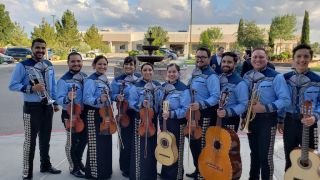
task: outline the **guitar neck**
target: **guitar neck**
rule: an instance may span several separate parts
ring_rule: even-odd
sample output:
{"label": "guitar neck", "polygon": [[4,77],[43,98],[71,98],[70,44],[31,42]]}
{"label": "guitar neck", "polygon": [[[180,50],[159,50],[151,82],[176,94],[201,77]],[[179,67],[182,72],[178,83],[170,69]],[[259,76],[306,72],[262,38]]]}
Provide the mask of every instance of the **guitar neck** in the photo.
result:
{"label": "guitar neck", "polygon": [[301,154],[301,159],[302,161],[306,161],[309,159],[308,155],[309,157],[309,152],[308,154],[309,148],[309,127],[308,127],[305,125],[303,125],[302,139]]}

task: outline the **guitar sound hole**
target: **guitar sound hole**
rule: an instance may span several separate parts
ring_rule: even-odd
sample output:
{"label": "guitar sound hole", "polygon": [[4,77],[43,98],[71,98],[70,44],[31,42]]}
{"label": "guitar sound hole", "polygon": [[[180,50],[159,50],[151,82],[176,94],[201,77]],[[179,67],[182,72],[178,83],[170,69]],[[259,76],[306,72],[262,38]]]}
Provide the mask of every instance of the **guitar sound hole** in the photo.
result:
{"label": "guitar sound hole", "polygon": [[161,146],[164,148],[168,148],[169,144],[167,140],[165,139],[161,139],[160,143],[161,141]]}
{"label": "guitar sound hole", "polygon": [[300,160],[300,162],[301,166],[306,167],[310,166],[309,165],[309,161],[307,160]]}
{"label": "guitar sound hole", "polygon": [[214,148],[218,150],[221,148],[221,143],[218,141],[214,141]]}

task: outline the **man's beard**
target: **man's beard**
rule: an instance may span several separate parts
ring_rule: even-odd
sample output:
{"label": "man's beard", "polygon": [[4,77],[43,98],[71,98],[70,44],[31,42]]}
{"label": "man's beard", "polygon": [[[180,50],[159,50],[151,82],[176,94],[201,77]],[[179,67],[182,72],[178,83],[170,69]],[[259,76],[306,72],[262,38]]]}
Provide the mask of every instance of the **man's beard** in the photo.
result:
{"label": "man's beard", "polygon": [[232,68],[228,68],[228,70],[224,70],[224,68],[222,68],[222,72],[226,74],[229,74],[233,72],[233,69]]}

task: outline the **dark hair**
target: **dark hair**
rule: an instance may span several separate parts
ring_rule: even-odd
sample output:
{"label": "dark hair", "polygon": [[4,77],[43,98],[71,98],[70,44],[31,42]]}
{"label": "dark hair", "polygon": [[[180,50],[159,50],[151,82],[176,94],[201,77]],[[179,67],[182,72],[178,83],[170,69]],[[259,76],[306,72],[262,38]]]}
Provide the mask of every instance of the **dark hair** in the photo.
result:
{"label": "dark hair", "polygon": [[44,40],[41,38],[37,38],[32,41],[32,46],[30,47],[33,47],[36,42],[41,43],[45,43],[46,44],[45,40]]}
{"label": "dark hair", "polygon": [[251,51],[252,50],[249,49],[245,50],[246,53],[250,58],[252,53]]}
{"label": "dark hair", "polygon": [[141,67],[141,72],[143,68],[143,67],[147,65],[151,66],[153,71],[154,69],[153,64],[152,64],[148,62],[144,63]]}
{"label": "dark hair", "polygon": [[132,62],[133,62],[135,66],[136,64],[136,59],[135,58],[131,56],[127,56],[124,60],[124,64],[128,64]]}
{"label": "dark hair", "polygon": [[221,46],[217,49],[220,50],[225,48]]}
{"label": "dark hair", "polygon": [[175,67],[179,73],[180,71],[180,66],[175,63],[169,63],[171,64],[167,65],[167,70],[171,67]]}
{"label": "dark hair", "polygon": [[259,50],[264,51],[267,56],[267,53],[265,49],[266,48],[258,47],[256,48],[254,48],[252,52],[253,53],[255,51]]}
{"label": "dark hair", "polygon": [[67,60],[68,64],[71,56],[76,56],[74,55],[80,56],[80,57],[82,61],[82,57],[80,53],[76,52],[72,52],[68,54]]}
{"label": "dark hair", "polygon": [[233,52],[226,52],[222,54],[222,60],[225,56],[229,56],[232,57],[235,63],[236,63],[238,59],[237,55]]}
{"label": "dark hair", "polygon": [[206,51],[209,59],[211,57],[211,53],[209,49],[206,47],[199,47],[196,51],[196,52],[201,51]]}
{"label": "dark hair", "polygon": [[108,60],[105,56],[101,55],[99,55],[95,57],[92,63],[92,65],[94,65],[101,59],[105,59],[107,62],[108,64]]}
{"label": "dark hair", "polygon": [[311,47],[309,45],[305,44],[300,44],[294,48],[292,52],[293,52],[293,58],[295,54],[298,50],[302,49],[306,49],[309,50],[311,57],[312,60],[313,56],[313,51]]}

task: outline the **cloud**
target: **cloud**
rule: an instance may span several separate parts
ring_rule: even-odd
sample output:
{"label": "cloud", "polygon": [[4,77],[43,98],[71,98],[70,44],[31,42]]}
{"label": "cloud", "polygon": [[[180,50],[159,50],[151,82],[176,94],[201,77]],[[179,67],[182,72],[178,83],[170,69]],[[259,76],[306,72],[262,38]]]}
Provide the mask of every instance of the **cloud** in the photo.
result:
{"label": "cloud", "polygon": [[46,13],[50,13],[49,4],[48,6],[48,1],[46,0],[32,0],[32,5],[33,3],[34,8],[40,12]]}
{"label": "cloud", "polygon": [[255,6],[254,9],[258,12],[262,12],[264,9],[261,7]]}
{"label": "cloud", "polygon": [[[53,23],[51,15],[55,15],[57,19],[61,19],[63,12],[68,9],[73,12],[78,22],[79,29],[83,31],[93,24],[99,27],[108,28],[115,30],[145,31],[150,25],[159,25],[169,31],[187,30],[189,25],[190,11],[190,0],[95,0],[0,0],[5,5],[13,21],[19,22],[29,33],[33,30],[33,26],[40,23],[43,16],[49,23]],[[270,24],[273,17],[286,14],[295,14],[297,17],[297,33],[299,36],[301,29],[305,9],[309,11],[310,18],[311,40],[320,42],[320,21],[318,21],[320,14],[320,5],[319,0],[256,0],[193,0],[193,24],[210,24],[225,23],[237,24],[240,18],[262,24]]]}

